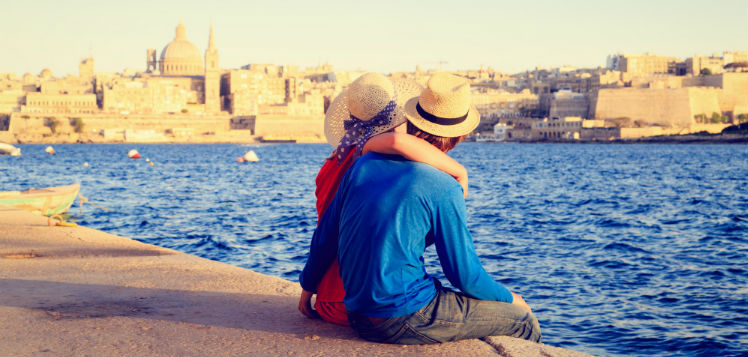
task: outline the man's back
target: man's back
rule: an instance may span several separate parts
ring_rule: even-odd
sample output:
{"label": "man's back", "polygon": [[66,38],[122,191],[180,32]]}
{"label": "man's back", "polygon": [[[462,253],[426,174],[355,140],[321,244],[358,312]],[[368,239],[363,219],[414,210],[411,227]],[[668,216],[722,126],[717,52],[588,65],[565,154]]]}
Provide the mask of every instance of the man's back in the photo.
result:
{"label": "man's back", "polygon": [[[466,215],[462,189],[453,178],[427,165],[406,160],[398,156],[367,154],[352,167],[342,183],[337,195],[339,216],[339,237],[338,256],[341,274],[346,291],[345,301],[347,309],[367,316],[380,317],[400,316],[412,313],[424,306],[437,295],[434,279],[426,273],[422,256],[426,247],[435,242],[446,275],[456,287],[468,287],[465,280],[476,280],[481,275],[487,276],[474,253],[471,238],[466,226]],[[494,299],[505,293],[493,291],[488,296]],[[489,278],[489,287],[498,285]],[[504,299],[511,299],[507,290]]]}
{"label": "man's back", "polygon": [[425,272],[423,265],[419,260],[426,246],[426,239],[431,230],[432,220],[431,214],[439,202],[451,202],[450,195],[462,201],[462,190],[455,180],[430,166],[405,160],[399,157],[371,154],[363,156],[351,169],[337,193],[341,198],[338,259],[341,265],[341,275],[346,291],[346,308],[371,316],[382,317],[400,316],[414,312],[430,301],[436,294],[433,281]]}

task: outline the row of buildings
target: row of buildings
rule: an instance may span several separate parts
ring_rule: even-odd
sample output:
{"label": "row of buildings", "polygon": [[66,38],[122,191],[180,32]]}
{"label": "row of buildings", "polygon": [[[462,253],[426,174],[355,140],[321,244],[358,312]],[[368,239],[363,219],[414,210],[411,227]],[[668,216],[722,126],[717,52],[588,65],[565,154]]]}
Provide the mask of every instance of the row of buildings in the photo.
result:
{"label": "row of buildings", "polygon": [[711,57],[697,56],[683,60],[650,54],[618,54],[609,56],[607,66],[593,69],[582,69],[571,67],[532,70],[512,75],[505,75],[488,70],[466,71],[461,74],[473,80],[474,102],[482,114],[482,140],[603,140],[636,138],[647,136],[683,134],[706,131],[714,134],[733,124],[748,121],[748,52],[725,52]]}
{"label": "row of buildings", "polygon": [[[180,22],[176,28],[174,40],[160,50],[146,49],[145,69],[141,71],[126,70],[120,73],[94,72],[94,58],[81,59],[78,76],[56,77],[46,68],[38,75],[26,74],[19,78],[12,74],[0,74],[0,136],[5,131],[19,141],[34,141],[40,138],[67,136],[78,141],[131,141],[167,141],[202,138],[209,141],[232,141],[263,137],[270,140],[295,138],[310,141],[324,141],[323,122],[325,103],[341,89],[350,73],[340,75],[328,64],[300,71],[298,67],[266,64],[249,64],[237,69],[221,69],[212,25],[207,48],[203,54],[188,40],[185,26]],[[85,131],[78,125],[76,131],[75,123],[84,123]]]}
{"label": "row of buildings", "polygon": [[[0,140],[24,142],[46,140],[64,140],[89,142],[134,141],[238,141],[246,139],[324,141],[323,126],[324,110],[335,96],[362,71],[336,71],[328,64],[301,70],[296,66],[265,64],[248,64],[237,69],[221,69],[212,25],[206,50],[202,52],[188,40],[185,26],[180,22],[176,28],[174,40],[161,50],[147,49],[144,69],[110,73],[95,72],[93,58],[81,59],[78,76],[56,77],[46,68],[38,75],[26,74],[19,78],[12,74],[0,74]],[[608,57],[606,67],[587,69],[568,67],[532,70],[514,74],[499,73],[490,67],[456,72],[472,82],[474,104],[482,114],[481,132],[484,138],[499,137],[521,140],[553,139],[560,140],[622,138],[662,134],[720,130],[729,124],[742,120],[748,112],[748,52],[725,52],[707,57],[697,56],[683,60],[650,54],[616,54]],[[394,77],[406,77],[424,84],[432,72],[417,67],[414,72],[390,73]]]}

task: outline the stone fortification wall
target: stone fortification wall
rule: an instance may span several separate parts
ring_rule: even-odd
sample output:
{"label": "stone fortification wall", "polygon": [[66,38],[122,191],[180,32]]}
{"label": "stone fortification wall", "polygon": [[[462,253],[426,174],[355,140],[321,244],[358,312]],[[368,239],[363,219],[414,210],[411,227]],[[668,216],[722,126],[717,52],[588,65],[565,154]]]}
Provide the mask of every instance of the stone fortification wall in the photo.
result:
{"label": "stone fortification wall", "polygon": [[723,73],[716,75],[697,76],[684,78],[683,85],[687,87],[713,87],[723,89],[719,92],[718,99],[722,114],[730,112],[735,116],[739,114],[748,113],[748,73]]}
{"label": "stone fortification wall", "polygon": [[581,140],[589,140],[606,141],[620,139],[635,139],[647,137],[671,135],[680,135],[701,132],[707,132],[713,134],[717,134],[730,124],[696,124],[689,128],[665,127],[655,126],[651,127],[633,128],[605,127],[582,128],[580,136]]}
{"label": "stone fortification wall", "polygon": [[254,131],[255,135],[266,139],[273,140],[294,139],[298,141],[313,142],[321,142],[325,141],[324,130],[324,115],[308,116],[291,116],[272,114],[261,114],[256,117]]}
{"label": "stone fortification wall", "polygon": [[742,94],[742,98],[746,101],[748,101],[748,73],[743,72],[741,73],[726,73],[722,74],[722,87],[725,91],[736,94]]}
{"label": "stone fortification wall", "polygon": [[723,73],[718,75],[706,75],[692,76],[683,78],[683,87],[694,87],[698,86],[709,87],[723,88]]}
{"label": "stone fortification wall", "polygon": [[695,123],[694,116],[698,114],[705,114],[709,115],[714,112],[721,113],[719,98],[720,89],[710,88],[647,89],[633,88],[623,88],[619,89],[601,89],[598,93],[595,109],[595,118],[600,119],[627,118],[644,124],[685,128],[690,127]]}
{"label": "stone fortification wall", "polygon": [[634,139],[657,136],[682,135],[700,132],[706,132],[712,134],[717,134],[730,124],[695,124],[692,128],[662,127],[624,128],[594,128],[598,130],[589,130],[587,134],[582,136],[583,139],[594,140],[600,140],[602,139],[594,135],[605,132],[613,135],[609,138],[620,139]]}
{"label": "stone fortification wall", "polygon": [[154,129],[168,129],[178,127],[191,127],[198,131],[202,129],[213,131],[229,130],[229,115],[198,116],[180,115],[128,115],[94,114],[57,115],[53,114],[45,115],[37,115],[26,113],[14,113],[11,117],[11,129],[17,133],[33,130],[47,131],[38,127],[44,127],[51,117],[59,121],[58,132],[73,131],[75,117],[83,121],[84,131],[98,131],[108,128]]}
{"label": "stone fortification wall", "polygon": [[[197,116],[183,115],[131,115],[95,114],[80,114],[70,115],[48,114],[14,113],[10,119],[9,131],[19,142],[72,142],[81,141],[104,142],[116,142],[125,140],[124,133],[150,132],[163,137],[165,141],[174,138],[187,140],[190,136],[219,135],[229,132],[230,116],[226,115]],[[117,132],[122,134],[105,137],[106,132]]]}
{"label": "stone fortification wall", "polygon": [[[719,99],[723,96],[724,91],[718,88],[704,87],[699,87],[697,88],[687,88],[689,95],[689,101],[691,114],[694,116],[700,114],[709,116],[713,113],[721,113],[728,108],[721,106],[726,104]],[[729,109],[731,112],[732,108]]]}
{"label": "stone fortification wall", "polygon": [[686,134],[689,132],[688,129],[675,128],[651,127],[645,127],[641,128],[619,128],[619,139],[634,139],[643,137],[647,137],[663,135],[671,135]]}
{"label": "stone fortification wall", "polygon": [[724,111],[732,111],[734,116],[741,114],[748,114],[748,73],[722,73],[723,81],[722,79],[723,93],[719,99]]}
{"label": "stone fortification wall", "polygon": [[251,127],[232,128],[232,117],[228,114],[206,115],[141,115],[89,114],[63,115],[53,114],[13,113],[10,118],[8,133],[16,139],[11,141],[27,143],[38,142],[161,142],[240,142],[253,141],[257,136],[269,140],[295,140],[301,142],[324,142],[324,115],[302,116],[294,116],[275,114],[259,115],[252,119]]}

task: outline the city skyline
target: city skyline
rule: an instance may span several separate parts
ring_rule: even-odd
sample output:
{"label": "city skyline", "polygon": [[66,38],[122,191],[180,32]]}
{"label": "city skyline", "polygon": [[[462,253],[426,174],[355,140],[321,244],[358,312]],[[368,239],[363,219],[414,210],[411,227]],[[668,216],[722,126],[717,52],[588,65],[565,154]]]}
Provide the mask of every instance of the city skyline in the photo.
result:
{"label": "city skyline", "polygon": [[37,74],[47,67],[57,76],[77,74],[79,59],[93,56],[97,72],[120,72],[126,69],[145,70],[146,49],[155,48],[159,53],[174,37],[174,30],[180,20],[185,24],[188,39],[202,52],[206,50],[210,24],[214,24],[221,69],[238,68],[249,63],[265,63],[310,67],[327,62],[339,70],[365,70],[381,72],[413,71],[418,64],[424,69],[442,68],[446,70],[477,69],[482,65],[503,73],[513,73],[538,67],[574,66],[583,68],[604,66],[606,56],[615,53],[651,53],[680,58],[732,51],[745,51],[748,38],[748,1],[721,0],[718,7],[687,1],[630,1],[625,4],[601,3],[577,0],[560,3],[544,1],[501,3],[490,1],[472,1],[468,3],[434,2],[429,5],[389,1],[366,5],[337,1],[310,3],[301,1],[248,3],[229,1],[207,4],[182,4],[174,2],[99,2],[78,0],[69,2],[38,1],[7,3],[6,19],[0,25],[0,32],[6,34],[1,41],[6,56],[0,57],[0,72]]}

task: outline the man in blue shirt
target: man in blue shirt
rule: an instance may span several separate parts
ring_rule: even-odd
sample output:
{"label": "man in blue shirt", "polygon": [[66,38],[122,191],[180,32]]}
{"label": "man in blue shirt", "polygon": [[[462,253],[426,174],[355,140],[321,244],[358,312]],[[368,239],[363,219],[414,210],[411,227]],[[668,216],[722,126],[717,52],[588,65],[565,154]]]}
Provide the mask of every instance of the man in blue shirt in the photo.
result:
{"label": "man in blue shirt", "polygon": [[[407,344],[433,343],[494,335],[505,335],[540,341],[540,330],[537,320],[523,299],[492,279],[483,268],[476,254],[466,223],[466,212],[462,188],[452,177],[428,165],[406,160],[401,157],[370,153],[360,158],[349,170],[340,185],[335,198],[326,211],[312,239],[309,258],[300,276],[300,282],[307,296],[313,292],[332,261],[337,257],[346,294],[344,301],[351,325],[362,338],[379,342]],[[428,141],[445,152],[451,149],[478,125],[479,115],[470,104],[469,86],[464,79],[440,72],[430,79],[423,93],[406,104],[405,109],[408,116],[408,133]],[[460,293],[444,287],[424,270],[423,252],[431,243],[435,246],[444,275]],[[300,304],[303,313],[312,315],[307,309]]]}

